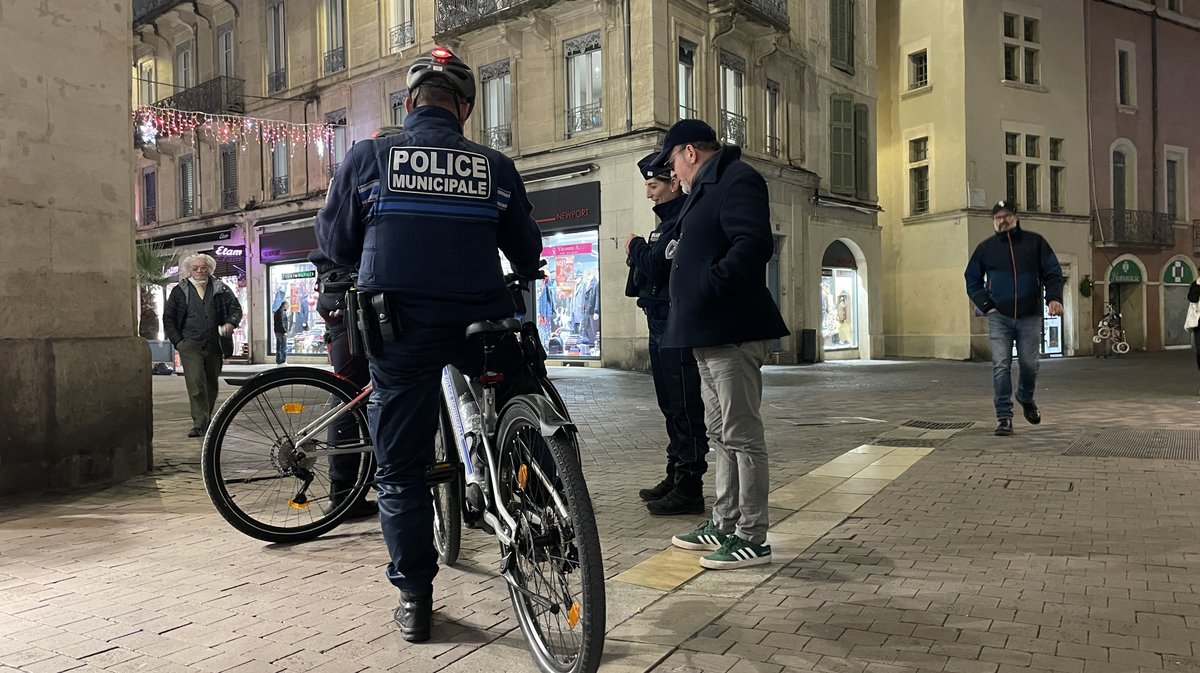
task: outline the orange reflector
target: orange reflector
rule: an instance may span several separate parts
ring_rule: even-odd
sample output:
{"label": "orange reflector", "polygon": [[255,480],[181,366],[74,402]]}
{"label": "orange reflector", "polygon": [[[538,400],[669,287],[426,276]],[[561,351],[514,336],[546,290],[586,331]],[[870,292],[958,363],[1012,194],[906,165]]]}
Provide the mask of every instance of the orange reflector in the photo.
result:
{"label": "orange reflector", "polygon": [[574,602],[570,608],[567,615],[567,620],[570,627],[573,628],[579,623],[581,614],[580,604],[578,602]]}
{"label": "orange reflector", "polygon": [[299,503],[293,500],[289,500],[288,504],[291,508],[301,510],[305,510],[309,508],[309,503],[305,502],[303,503]]}
{"label": "orange reflector", "polygon": [[523,464],[518,468],[517,478],[518,486],[521,490],[525,490],[528,477],[528,470],[527,465]]}
{"label": "orange reflector", "polygon": [[298,414],[304,412],[304,404],[298,402],[284,403],[281,410],[288,414]]}

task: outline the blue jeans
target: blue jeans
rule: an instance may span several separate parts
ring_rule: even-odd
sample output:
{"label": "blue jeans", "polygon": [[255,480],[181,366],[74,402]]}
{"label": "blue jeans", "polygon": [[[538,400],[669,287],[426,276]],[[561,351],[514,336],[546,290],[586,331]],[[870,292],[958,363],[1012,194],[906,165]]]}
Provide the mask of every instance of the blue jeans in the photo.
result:
{"label": "blue jeans", "polygon": [[276,356],[276,364],[283,364],[286,362],[287,350],[287,336],[286,332],[275,332]]}
{"label": "blue jeans", "polygon": [[1013,342],[1016,342],[1019,371],[1019,381],[1016,398],[1019,403],[1028,404],[1033,402],[1042,340],[1043,317],[1039,316],[1014,318],[995,312],[987,316],[993,367],[994,401],[997,419],[1013,418],[1011,365]]}

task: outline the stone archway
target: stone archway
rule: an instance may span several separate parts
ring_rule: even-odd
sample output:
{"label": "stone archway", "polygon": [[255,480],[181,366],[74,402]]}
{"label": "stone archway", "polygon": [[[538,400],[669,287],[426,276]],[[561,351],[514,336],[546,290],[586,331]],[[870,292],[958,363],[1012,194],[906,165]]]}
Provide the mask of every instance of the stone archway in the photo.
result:
{"label": "stone archway", "polygon": [[868,282],[869,272],[865,255],[858,244],[847,238],[839,238],[830,242],[824,249],[820,269],[818,300],[820,324],[817,338],[824,360],[851,359],[869,359],[871,355]]}
{"label": "stone archway", "polygon": [[1121,318],[1127,341],[1133,350],[1145,350],[1147,345],[1146,282],[1148,278],[1145,265],[1136,255],[1126,254],[1119,257],[1110,265],[1106,272],[1106,302],[1121,313]]}

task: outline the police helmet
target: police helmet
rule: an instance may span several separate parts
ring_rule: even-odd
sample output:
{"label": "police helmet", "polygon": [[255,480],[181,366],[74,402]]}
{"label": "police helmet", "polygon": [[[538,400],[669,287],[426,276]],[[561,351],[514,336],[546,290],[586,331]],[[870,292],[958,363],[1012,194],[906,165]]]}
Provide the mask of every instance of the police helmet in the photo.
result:
{"label": "police helmet", "polygon": [[456,96],[460,101],[473,106],[476,95],[476,83],[474,73],[468,65],[448,48],[443,46],[436,46],[428,54],[418,57],[409,70],[407,77],[408,90],[413,93],[420,86],[433,86],[448,91]]}

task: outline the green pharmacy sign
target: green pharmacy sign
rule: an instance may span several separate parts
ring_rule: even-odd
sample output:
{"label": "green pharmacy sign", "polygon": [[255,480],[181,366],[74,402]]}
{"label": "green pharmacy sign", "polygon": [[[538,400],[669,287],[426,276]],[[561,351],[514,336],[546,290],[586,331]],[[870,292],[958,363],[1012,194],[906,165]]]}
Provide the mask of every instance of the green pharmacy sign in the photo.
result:
{"label": "green pharmacy sign", "polygon": [[1182,260],[1176,260],[1166,266],[1163,277],[1163,283],[1173,285],[1190,285],[1193,281],[1195,276],[1190,266]]}
{"label": "green pharmacy sign", "polygon": [[1136,264],[1129,260],[1123,260],[1112,268],[1108,282],[1111,284],[1131,284],[1142,283],[1144,279],[1142,275],[1141,268]]}

